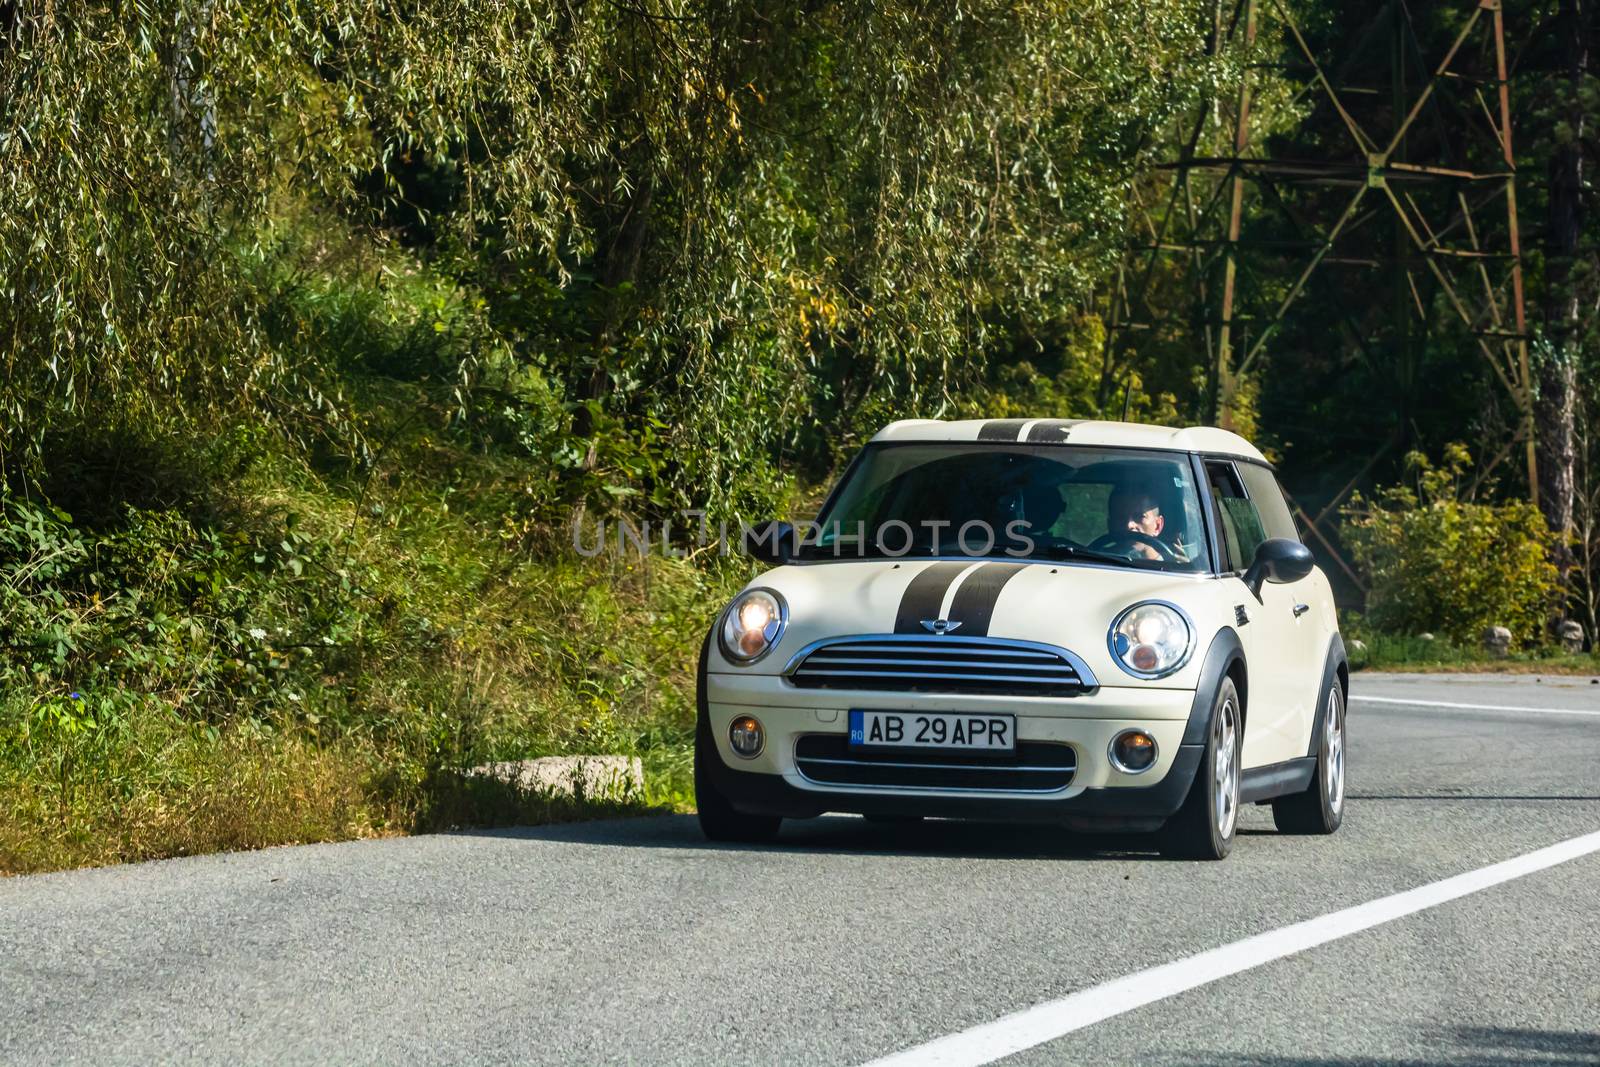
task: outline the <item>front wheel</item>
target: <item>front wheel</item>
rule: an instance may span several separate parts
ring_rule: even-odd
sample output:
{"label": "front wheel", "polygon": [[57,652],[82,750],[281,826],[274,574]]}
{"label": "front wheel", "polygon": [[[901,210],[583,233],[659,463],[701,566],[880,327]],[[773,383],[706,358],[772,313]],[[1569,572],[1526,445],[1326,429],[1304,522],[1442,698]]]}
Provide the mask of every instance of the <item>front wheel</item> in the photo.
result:
{"label": "front wheel", "polygon": [[744,814],[736,810],[716,787],[712,774],[713,761],[720,762],[721,757],[716,748],[708,723],[702,719],[696,733],[694,772],[697,815],[702,831],[709,840],[723,842],[766,843],[776,839],[781,823],[781,817]]}
{"label": "front wheel", "polygon": [[1204,860],[1221,860],[1229,854],[1235,837],[1240,799],[1240,777],[1239,772],[1243,716],[1236,688],[1231,678],[1225,678],[1219,688],[1214,703],[1205,751],[1194,781],[1182,806],[1161,830],[1160,847],[1163,854],[1173,858]]}
{"label": "front wheel", "polygon": [[1341,825],[1345,791],[1345,703],[1340,683],[1336,677],[1330,684],[1321,703],[1322,712],[1315,727],[1319,738],[1316,769],[1308,788],[1301,793],[1274,800],[1272,805],[1274,822],[1280,832],[1292,834],[1325,835],[1334,833]]}

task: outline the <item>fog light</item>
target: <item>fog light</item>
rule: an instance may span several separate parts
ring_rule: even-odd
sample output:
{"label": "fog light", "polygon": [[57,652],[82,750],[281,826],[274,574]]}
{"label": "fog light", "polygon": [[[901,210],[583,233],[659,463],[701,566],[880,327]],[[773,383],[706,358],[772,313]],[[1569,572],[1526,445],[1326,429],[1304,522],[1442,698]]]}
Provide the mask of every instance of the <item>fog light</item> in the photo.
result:
{"label": "fog light", "polygon": [[729,726],[729,743],[736,755],[747,759],[754,758],[760,754],[764,746],[764,729],[756,718],[747,715],[736,717]]}
{"label": "fog light", "polygon": [[1140,730],[1128,730],[1119,734],[1113,739],[1109,751],[1110,761],[1117,770],[1129,774],[1140,774],[1156,764],[1157,748],[1154,738]]}

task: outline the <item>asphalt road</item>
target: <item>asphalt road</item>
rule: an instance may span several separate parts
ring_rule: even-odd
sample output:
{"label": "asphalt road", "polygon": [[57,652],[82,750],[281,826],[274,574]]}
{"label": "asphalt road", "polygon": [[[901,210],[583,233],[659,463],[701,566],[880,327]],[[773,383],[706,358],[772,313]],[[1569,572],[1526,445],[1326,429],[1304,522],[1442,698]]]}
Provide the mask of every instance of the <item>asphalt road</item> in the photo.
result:
{"label": "asphalt road", "polygon": [[[1587,853],[1258,965],[1239,965],[1241,938],[1276,944],[1285,928],[1600,831],[1600,685],[1585,679],[1357,675],[1349,724],[1350,799],[1344,829],[1326,840],[1276,835],[1266,808],[1247,808],[1233,857],[1215,865],[1160,860],[1140,842],[942,823],[899,829],[834,817],[792,827],[774,849],[709,848],[687,817],[280,849],[0,881],[0,1063],[313,1062],[366,1063],[857,1063],[911,1049],[1077,993],[1111,1004],[1108,1018],[1031,1046],[1008,1064],[1600,1064],[1600,850]],[[1169,996],[1141,972],[1215,949],[1237,972]],[[1408,700],[1521,709],[1498,711],[1411,704]],[[992,1059],[982,1031],[966,1047]],[[1195,963],[1166,970],[1193,981]]]}

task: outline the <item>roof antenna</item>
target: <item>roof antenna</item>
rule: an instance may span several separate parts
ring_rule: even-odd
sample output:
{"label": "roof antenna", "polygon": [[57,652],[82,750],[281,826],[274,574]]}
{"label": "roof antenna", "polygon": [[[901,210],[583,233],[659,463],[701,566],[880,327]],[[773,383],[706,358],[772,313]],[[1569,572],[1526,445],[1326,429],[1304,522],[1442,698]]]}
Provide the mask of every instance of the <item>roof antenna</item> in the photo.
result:
{"label": "roof antenna", "polygon": [[1131,387],[1131,374],[1125,379],[1124,400],[1121,421],[1128,422],[1128,417]]}

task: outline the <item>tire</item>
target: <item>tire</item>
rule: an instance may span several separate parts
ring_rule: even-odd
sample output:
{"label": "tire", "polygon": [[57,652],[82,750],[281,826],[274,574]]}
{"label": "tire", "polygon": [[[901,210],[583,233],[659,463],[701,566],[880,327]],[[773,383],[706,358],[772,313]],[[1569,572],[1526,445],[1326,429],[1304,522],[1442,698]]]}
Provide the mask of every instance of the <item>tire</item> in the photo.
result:
{"label": "tire", "polygon": [[1274,823],[1279,831],[1287,834],[1326,835],[1334,833],[1341,826],[1345,796],[1345,698],[1336,675],[1320,701],[1321,711],[1315,724],[1318,740],[1316,769],[1308,788],[1303,792],[1276,799],[1272,803]]}
{"label": "tire", "polygon": [[716,787],[711,771],[714,761],[721,761],[707,719],[701,717],[696,734],[694,773],[697,814],[701,830],[709,840],[720,842],[753,843],[769,843],[776,838],[782,821],[780,817],[745,814],[737,811]]}
{"label": "tire", "polygon": [[1185,802],[1160,831],[1159,845],[1162,854],[1171,858],[1201,860],[1222,860],[1230,853],[1236,835],[1240,790],[1240,757],[1243,735],[1243,714],[1236,688],[1231,678],[1225,678],[1219,687],[1213,705],[1204,754]]}

